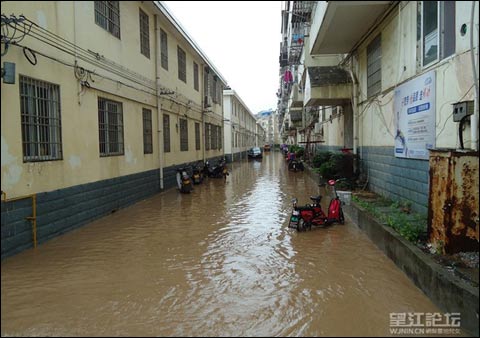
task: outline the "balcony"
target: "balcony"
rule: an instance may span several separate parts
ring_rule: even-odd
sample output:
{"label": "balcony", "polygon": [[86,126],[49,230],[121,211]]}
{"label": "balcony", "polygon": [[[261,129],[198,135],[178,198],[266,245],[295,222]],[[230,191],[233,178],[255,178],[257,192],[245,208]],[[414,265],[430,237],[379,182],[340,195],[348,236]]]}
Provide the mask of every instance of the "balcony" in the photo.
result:
{"label": "balcony", "polygon": [[298,121],[302,121],[302,109],[296,109],[294,110],[290,110],[290,121],[293,123]]}
{"label": "balcony", "polygon": [[352,87],[350,75],[342,68],[335,66],[322,66],[320,67],[309,67],[307,70],[305,85],[304,102],[304,106],[342,105],[351,99]]}
{"label": "balcony", "polygon": [[349,53],[353,48],[374,24],[388,9],[393,2],[388,1],[320,1],[316,7],[310,32],[312,39],[310,46],[310,54],[334,54]]}
{"label": "balcony", "polygon": [[289,108],[299,108],[303,107],[303,102],[304,98],[303,97],[303,93],[300,88],[299,85],[295,83],[292,87],[292,90],[290,96],[289,104]]}

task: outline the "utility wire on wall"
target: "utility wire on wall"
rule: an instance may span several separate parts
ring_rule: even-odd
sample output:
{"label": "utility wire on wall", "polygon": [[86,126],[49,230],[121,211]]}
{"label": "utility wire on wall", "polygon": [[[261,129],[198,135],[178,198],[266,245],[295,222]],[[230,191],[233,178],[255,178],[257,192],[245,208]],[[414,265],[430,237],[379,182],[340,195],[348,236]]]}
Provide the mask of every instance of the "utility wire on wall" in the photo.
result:
{"label": "utility wire on wall", "polygon": [[[2,44],[5,44],[5,55],[10,45],[16,45],[24,48],[24,55],[31,64],[35,65],[37,60],[35,54],[38,54],[67,66],[75,68],[75,77],[80,80],[82,85],[88,88],[92,87],[85,77],[87,77],[93,82],[92,74],[99,77],[118,83],[130,88],[182,105],[191,109],[195,107],[198,112],[202,112],[202,106],[192,102],[189,104],[178,100],[179,95],[183,98],[188,99],[181,94],[176,94],[174,99],[170,95],[175,94],[175,91],[161,86],[159,93],[155,93],[156,89],[155,81],[153,81],[108,59],[96,52],[82,48],[59,36],[41,27],[34,22],[28,19],[22,15],[18,18],[12,14],[9,19],[6,15],[2,14]],[[144,89],[140,88],[98,73],[97,71],[88,70],[78,65],[77,61],[73,64],[55,58],[18,43],[24,39],[26,35],[61,51],[75,58],[90,64],[146,88]]]}

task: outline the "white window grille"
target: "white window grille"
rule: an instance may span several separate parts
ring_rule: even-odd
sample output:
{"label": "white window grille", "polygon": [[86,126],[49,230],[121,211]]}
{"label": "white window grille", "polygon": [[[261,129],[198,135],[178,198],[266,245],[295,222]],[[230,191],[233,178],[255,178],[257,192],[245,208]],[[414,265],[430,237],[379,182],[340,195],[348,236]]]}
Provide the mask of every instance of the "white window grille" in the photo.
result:
{"label": "white window grille", "polygon": [[20,75],[21,126],[22,131],[23,161],[28,162],[59,160],[63,158],[62,151],[61,124],[60,93],[60,89],[58,85],[53,84]]}

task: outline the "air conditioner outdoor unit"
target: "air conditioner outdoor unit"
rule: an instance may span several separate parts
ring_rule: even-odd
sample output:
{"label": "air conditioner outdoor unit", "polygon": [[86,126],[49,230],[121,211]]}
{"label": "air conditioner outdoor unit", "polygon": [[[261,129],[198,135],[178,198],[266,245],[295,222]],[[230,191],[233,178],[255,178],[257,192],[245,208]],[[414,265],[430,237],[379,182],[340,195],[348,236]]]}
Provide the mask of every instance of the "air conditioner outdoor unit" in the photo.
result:
{"label": "air conditioner outdoor unit", "polygon": [[208,96],[205,96],[204,101],[204,107],[207,108],[211,107],[212,105],[212,98]]}

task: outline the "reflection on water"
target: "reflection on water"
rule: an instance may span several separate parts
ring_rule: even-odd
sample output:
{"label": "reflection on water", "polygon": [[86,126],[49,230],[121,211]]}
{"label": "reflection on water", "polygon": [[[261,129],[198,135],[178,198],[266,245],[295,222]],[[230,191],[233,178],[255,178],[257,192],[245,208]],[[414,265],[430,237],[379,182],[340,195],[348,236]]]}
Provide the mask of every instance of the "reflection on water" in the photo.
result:
{"label": "reflection on water", "polygon": [[[307,203],[309,195],[317,194],[319,188],[304,172],[290,173],[279,153],[266,153],[262,161],[244,161],[230,165],[231,173],[227,181],[210,179],[189,194],[182,195],[173,190],[158,195],[39,246],[36,251],[30,250],[5,260],[1,263],[1,335],[114,336],[291,336],[345,335],[382,336],[389,335],[389,314],[393,312],[440,312],[437,308],[355,226],[348,223],[301,233],[287,228],[292,196],[298,197],[300,203]],[[328,195],[323,202],[328,203]]]}

